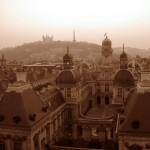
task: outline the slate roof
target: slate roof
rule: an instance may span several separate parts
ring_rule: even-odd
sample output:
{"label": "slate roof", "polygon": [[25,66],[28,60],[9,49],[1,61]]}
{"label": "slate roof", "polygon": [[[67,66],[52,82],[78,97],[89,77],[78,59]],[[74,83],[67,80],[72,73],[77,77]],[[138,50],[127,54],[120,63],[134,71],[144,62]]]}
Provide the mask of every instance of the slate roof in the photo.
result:
{"label": "slate roof", "polygon": [[[26,88],[23,90],[18,91],[20,90],[15,91],[14,87],[20,86],[15,83],[16,84],[9,87],[8,88],[8,89],[4,94],[0,101],[0,125],[4,125],[21,126],[31,126],[37,122],[41,119],[46,115],[42,110],[43,105],[44,107],[44,103],[40,100],[38,96],[33,89],[29,86],[31,88]],[[30,116],[35,116],[35,120],[34,121],[30,119]],[[17,120],[16,122],[14,121],[18,119],[13,119],[16,118],[20,118],[18,122]],[[23,86],[24,85],[20,85],[21,86]],[[11,89],[12,87],[12,91]]]}
{"label": "slate roof", "polygon": [[150,100],[150,92],[138,93],[135,90],[134,96],[132,96],[130,100],[129,100],[125,109],[124,116],[125,116],[125,120],[124,121],[121,125],[119,131],[121,133],[150,133]]}
{"label": "slate roof", "polygon": [[131,86],[135,86],[135,83],[134,78],[132,74],[129,70],[125,69],[120,69],[115,75],[113,82],[114,85],[117,86],[128,86],[126,87]]}
{"label": "slate roof", "polygon": [[55,88],[50,88],[52,89],[46,90],[46,91],[39,94],[39,96],[46,105],[47,106],[48,106],[50,111],[53,111],[59,107],[63,104],[65,103],[64,99],[59,89]]}
{"label": "slate roof", "polygon": [[71,70],[64,70],[57,75],[56,79],[56,83],[57,85],[62,84],[75,84],[81,80],[81,76],[79,72],[77,70],[73,69]]}

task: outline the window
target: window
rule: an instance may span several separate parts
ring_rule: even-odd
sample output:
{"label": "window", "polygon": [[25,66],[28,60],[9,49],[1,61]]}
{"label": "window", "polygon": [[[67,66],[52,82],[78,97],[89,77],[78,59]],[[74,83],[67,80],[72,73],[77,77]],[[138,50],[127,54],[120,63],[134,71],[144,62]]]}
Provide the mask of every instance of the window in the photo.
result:
{"label": "window", "polygon": [[4,140],[0,140],[0,150],[6,150],[5,145],[5,141]]}
{"label": "window", "polygon": [[22,141],[14,141],[13,144],[13,150],[22,150],[22,146],[20,145],[22,145],[21,142]]}
{"label": "window", "polygon": [[34,144],[34,150],[38,150],[39,148],[39,135],[40,134],[36,133],[33,138]]}
{"label": "window", "polygon": [[123,95],[122,94],[123,90],[122,92],[122,88],[118,88],[118,98],[122,98]]}
{"label": "window", "polygon": [[71,97],[71,88],[67,88],[67,97]]}
{"label": "window", "polygon": [[105,92],[109,92],[109,84],[107,83],[105,83]]}
{"label": "window", "polygon": [[72,109],[69,109],[68,112],[68,120],[71,120],[72,118]]}
{"label": "window", "polygon": [[81,137],[83,133],[82,132],[82,127],[83,126],[79,125],[77,127],[77,137]]}

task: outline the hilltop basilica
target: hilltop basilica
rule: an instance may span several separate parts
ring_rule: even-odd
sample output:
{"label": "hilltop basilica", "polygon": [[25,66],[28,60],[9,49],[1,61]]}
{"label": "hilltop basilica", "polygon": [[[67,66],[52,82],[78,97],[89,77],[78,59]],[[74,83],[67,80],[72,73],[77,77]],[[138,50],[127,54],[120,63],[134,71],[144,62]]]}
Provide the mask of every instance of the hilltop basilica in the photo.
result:
{"label": "hilltop basilica", "polygon": [[[0,150],[37,150],[60,149],[64,149],[67,147],[81,148],[110,149],[130,150],[150,148],[150,140],[149,136],[150,132],[149,128],[150,124],[148,114],[150,111],[148,108],[150,101],[149,102],[150,90],[150,81],[146,81],[147,77],[150,77],[149,69],[141,71],[139,65],[134,62],[129,62],[128,57],[123,46],[119,65],[114,64],[112,60],[113,49],[112,48],[112,41],[106,36],[102,42],[101,57],[101,63],[94,66],[88,64],[83,61],[75,65],[74,64],[73,56],[71,54],[71,50],[67,46],[66,53],[63,57],[63,69],[61,70],[54,76],[50,73],[45,73],[49,66],[45,66],[45,69],[40,67],[30,66],[26,71],[26,82],[22,81],[15,81],[11,84],[5,77],[1,78],[1,85],[0,110]],[[3,86],[4,78],[7,83]],[[31,79],[36,76],[36,80]],[[39,77],[35,74],[36,71]]]}

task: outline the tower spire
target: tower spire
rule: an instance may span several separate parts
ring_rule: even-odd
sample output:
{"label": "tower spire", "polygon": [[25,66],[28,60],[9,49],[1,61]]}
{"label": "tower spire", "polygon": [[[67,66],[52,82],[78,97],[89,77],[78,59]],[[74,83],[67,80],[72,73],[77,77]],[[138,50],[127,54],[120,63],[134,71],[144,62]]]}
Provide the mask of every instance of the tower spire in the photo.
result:
{"label": "tower spire", "polygon": [[124,51],[124,42],[123,44],[123,53]]}
{"label": "tower spire", "polygon": [[76,41],[75,36],[75,30],[73,30],[73,43],[77,42]]}

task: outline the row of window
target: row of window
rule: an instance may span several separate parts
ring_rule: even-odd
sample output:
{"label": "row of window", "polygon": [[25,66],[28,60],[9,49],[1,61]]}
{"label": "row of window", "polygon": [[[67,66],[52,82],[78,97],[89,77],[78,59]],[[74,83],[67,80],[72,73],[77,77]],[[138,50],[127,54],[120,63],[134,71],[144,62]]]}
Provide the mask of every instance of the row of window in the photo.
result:
{"label": "row of window", "polygon": [[[105,83],[105,92],[109,92],[110,91],[110,87],[108,83]],[[100,92],[101,91],[101,87],[99,83],[97,83],[97,92]]]}

